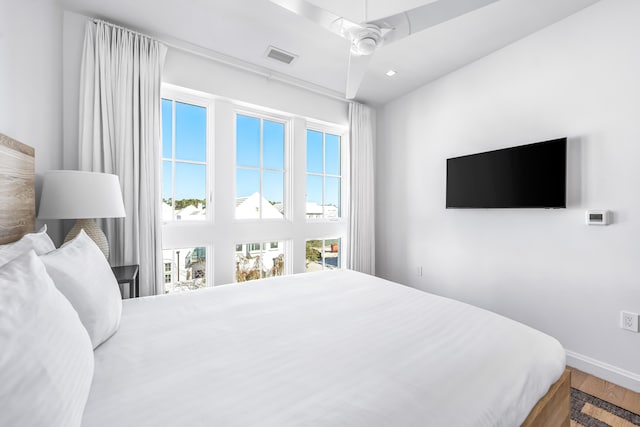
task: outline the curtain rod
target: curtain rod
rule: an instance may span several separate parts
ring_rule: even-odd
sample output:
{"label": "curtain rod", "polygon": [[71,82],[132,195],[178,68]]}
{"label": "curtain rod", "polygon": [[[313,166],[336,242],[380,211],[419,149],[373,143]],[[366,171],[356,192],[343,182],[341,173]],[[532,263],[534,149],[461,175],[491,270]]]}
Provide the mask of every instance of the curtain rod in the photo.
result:
{"label": "curtain rod", "polygon": [[106,25],[132,33],[152,40],[161,42],[160,40],[156,38],[140,32],[132,30],[129,28],[112,23],[101,19],[94,18],[92,21],[97,24],[98,23],[102,23]]}
{"label": "curtain rod", "polygon": [[276,73],[261,66],[249,63],[239,59],[215,52],[210,49],[192,44],[172,37],[155,37],[97,18],[91,18],[94,23],[100,22],[115,28],[121,29],[164,44],[168,47],[205,58],[231,67],[240,70],[246,71],[265,78],[281,82],[291,86],[296,87],[333,99],[344,102],[349,103],[350,101],[340,94],[329,89],[280,73]]}

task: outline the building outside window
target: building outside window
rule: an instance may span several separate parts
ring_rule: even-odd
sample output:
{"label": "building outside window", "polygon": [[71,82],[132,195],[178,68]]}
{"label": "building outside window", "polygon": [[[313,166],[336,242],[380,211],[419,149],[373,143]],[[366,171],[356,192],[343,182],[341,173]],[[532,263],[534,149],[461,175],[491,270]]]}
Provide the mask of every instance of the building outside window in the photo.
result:
{"label": "building outside window", "polygon": [[172,283],[172,271],[173,271],[172,267],[172,263],[171,261],[167,262],[165,260],[164,265],[164,284],[168,284]]}
{"label": "building outside window", "polygon": [[[261,243],[252,243],[236,245],[236,254],[235,258],[236,272],[236,282],[243,282],[268,277],[283,276],[285,269],[285,255],[283,250],[281,249],[284,245],[280,242],[265,242]],[[242,246],[243,250],[238,252],[238,246]]]}
{"label": "building outside window", "polygon": [[203,288],[207,286],[206,261],[206,247],[191,247],[193,248],[169,249],[163,250],[163,263],[165,267],[165,293],[173,293],[194,290]]}

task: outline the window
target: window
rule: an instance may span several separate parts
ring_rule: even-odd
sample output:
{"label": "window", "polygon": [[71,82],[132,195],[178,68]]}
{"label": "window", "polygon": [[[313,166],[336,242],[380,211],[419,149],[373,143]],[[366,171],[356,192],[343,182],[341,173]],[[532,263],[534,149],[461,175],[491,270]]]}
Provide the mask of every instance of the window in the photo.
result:
{"label": "window", "polygon": [[285,137],[285,123],[247,115],[237,114],[236,119],[236,219],[282,219],[284,215]]}
{"label": "window", "polygon": [[341,153],[341,137],[334,134],[308,129],[307,134],[307,146],[306,218],[311,219],[317,218],[324,219],[335,219],[341,217],[341,192],[342,188]]}
{"label": "window", "polygon": [[[241,245],[236,245],[236,250],[235,263],[236,267],[235,282],[243,282],[267,277],[282,276],[285,269],[284,251],[282,250],[283,242],[272,242],[268,243],[252,243]],[[236,251],[239,246],[243,246],[243,251]]]}
{"label": "window", "polygon": [[166,262],[166,260],[165,259],[164,266],[164,282],[165,284],[173,282],[172,281],[172,262]]}
{"label": "window", "polygon": [[341,268],[341,238],[336,239],[316,240],[306,240],[306,266],[305,271],[309,272],[325,270],[326,269],[336,269]]}
{"label": "window", "polygon": [[192,221],[206,219],[207,198],[207,107],[180,102],[170,99],[162,99],[162,213],[164,221],[185,220]]}
{"label": "window", "polygon": [[163,249],[163,263],[165,267],[165,293],[173,293],[180,292],[202,288],[206,286],[206,255],[207,251],[205,247],[191,247],[193,248],[171,249]]}
{"label": "window", "polygon": [[[161,267],[167,292],[177,292],[230,283],[303,272],[310,269],[328,269],[341,265],[341,251],[348,246],[348,207],[345,202],[348,189],[348,166],[344,161],[348,140],[346,126],[315,122],[304,117],[241,103],[166,83],[162,86],[162,172],[163,222],[162,228],[164,263]],[[332,251],[330,238],[311,245],[314,256],[304,261],[304,242],[317,236],[340,237],[338,251]]]}

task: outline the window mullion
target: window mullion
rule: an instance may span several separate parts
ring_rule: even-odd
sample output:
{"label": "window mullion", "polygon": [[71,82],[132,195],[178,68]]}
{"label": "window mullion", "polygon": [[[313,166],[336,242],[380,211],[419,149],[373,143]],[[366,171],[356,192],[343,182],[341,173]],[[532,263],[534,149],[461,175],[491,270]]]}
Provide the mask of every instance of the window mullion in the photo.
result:
{"label": "window mullion", "polygon": [[263,167],[264,163],[263,159],[264,153],[264,121],[261,117],[260,122],[260,164],[259,162],[260,188],[259,207],[260,213],[259,218],[263,220],[263,208],[262,204],[263,196]]}
{"label": "window mullion", "polygon": [[270,172],[285,173],[286,171],[286,169],[282,169],[266,168],[261,168],[262,170]]}
{"label": "window mullion", "polygon": [[176,168],[175,164],[176,148],[176,101],[172,99],[172,148],[171,171],[171,189],[172,211],[172,219],[176,221],[175,204],[175,182]]}
{"label": "window mullion", "polygon": [[322,219],[326,218],[326,145],[325,143],[326,133],[322,131]]}
{"label": "window mullion", "polygon": [[180,163],[198,165],[202,165],[207,166],[207,162],[203,162],[197,161],[187,160],[175,159],[175,162]]}
{"label": "window mullion", "polygon": [[259,245],[261,246],[260,267],[261,273],[261,278],[262,278],[266,277],[266,273],[264,270],[265,262],[266,248],[266,244],[267,243],[263,242]]}

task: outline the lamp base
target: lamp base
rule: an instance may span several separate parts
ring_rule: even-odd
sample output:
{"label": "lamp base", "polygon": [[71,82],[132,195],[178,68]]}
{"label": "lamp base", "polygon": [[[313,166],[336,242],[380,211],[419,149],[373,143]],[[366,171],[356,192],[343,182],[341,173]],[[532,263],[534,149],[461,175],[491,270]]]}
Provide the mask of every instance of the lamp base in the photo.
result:
{"label": "lamp base", "polygon": [[109,258],[110,250],[108,242],[104,233],[96,223],[95,219],[77,219],[74,225],[65,238],[65,243],[75,237],[84,229],[85,233],[92,239],[103,253],[108,261]]}

